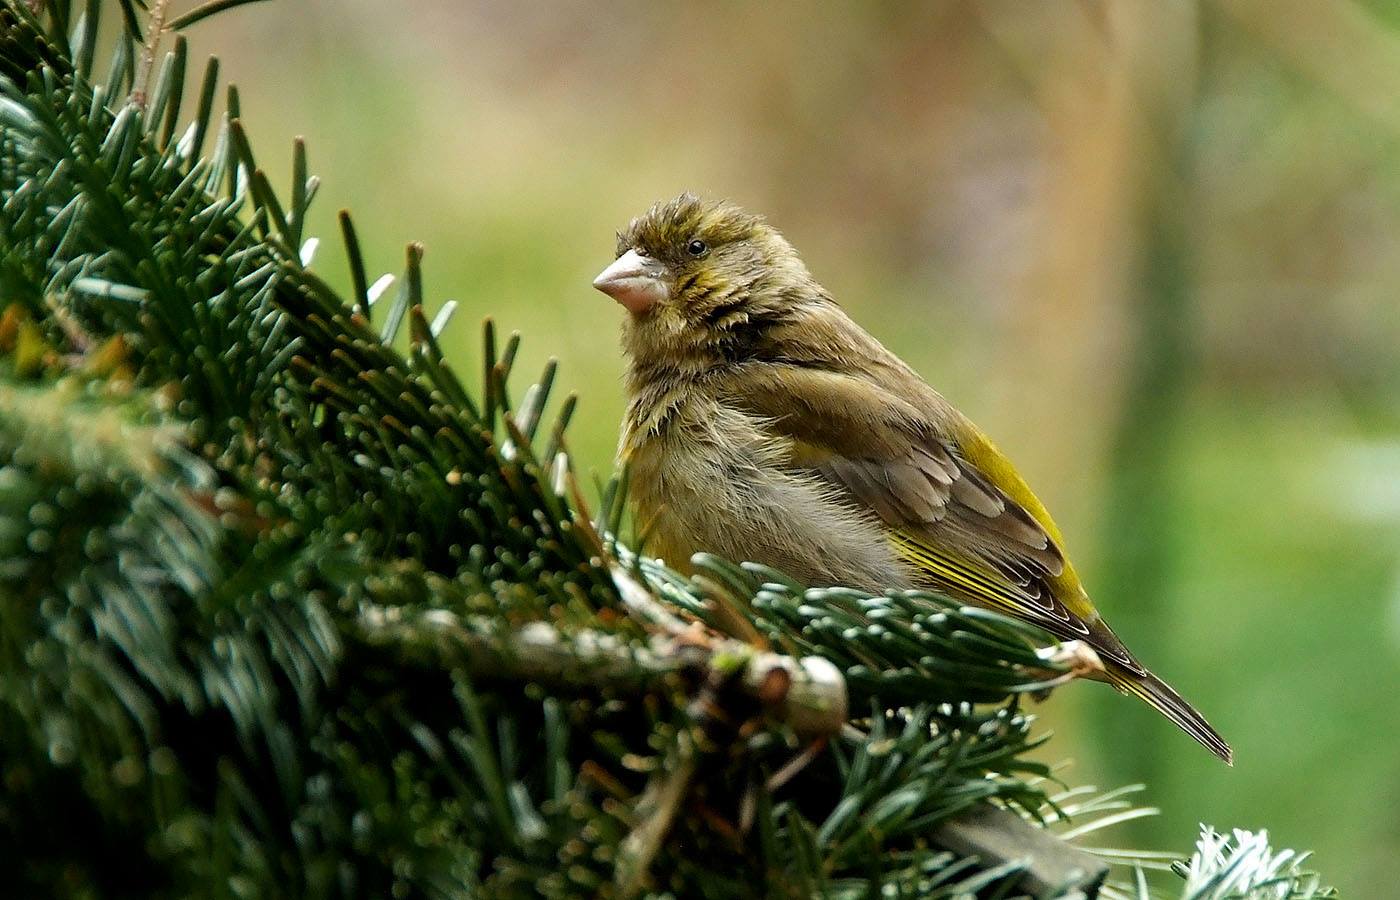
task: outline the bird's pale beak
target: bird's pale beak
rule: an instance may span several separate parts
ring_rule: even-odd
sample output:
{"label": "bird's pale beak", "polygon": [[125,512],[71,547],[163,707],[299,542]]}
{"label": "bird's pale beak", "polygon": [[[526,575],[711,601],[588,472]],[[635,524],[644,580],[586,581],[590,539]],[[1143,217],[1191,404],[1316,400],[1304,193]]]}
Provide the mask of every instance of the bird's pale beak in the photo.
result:
{"label": "bird's pale beak", "polygon": [[593,286],[614,299],[631,313],[639,314],[669,297],[670,289],[665,279],[666,269],[661,263],[630,249],[601,272],[593,281]]}

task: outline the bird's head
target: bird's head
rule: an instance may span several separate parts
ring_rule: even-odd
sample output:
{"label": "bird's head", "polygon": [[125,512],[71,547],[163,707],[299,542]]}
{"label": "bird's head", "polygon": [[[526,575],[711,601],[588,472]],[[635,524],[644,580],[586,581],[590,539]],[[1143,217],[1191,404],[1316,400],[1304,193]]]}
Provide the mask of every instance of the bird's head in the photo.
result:
{"label": "bird's head", "polygon": [[798,303],[820,291],[791,245],[761,218],[726,202],[704,203],[689,193],[655,205],[618,233],[617,258],[592,282],[596,288],[612,297],[628,311],[627,338],[630,353],[635,357],[700,350],[738,341],[782,317]]}

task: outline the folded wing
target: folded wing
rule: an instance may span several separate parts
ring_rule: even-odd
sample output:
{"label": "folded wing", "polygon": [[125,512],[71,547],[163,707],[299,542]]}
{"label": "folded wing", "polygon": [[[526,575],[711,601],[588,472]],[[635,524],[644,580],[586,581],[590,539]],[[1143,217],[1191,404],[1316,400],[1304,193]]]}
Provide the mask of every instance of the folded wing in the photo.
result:
{"label": "folded wing", "polygon": [[896,397],[875,381],[810,367],[768,364],[757,370],[730,372],[729,398],[793,443],[793,464],[824,479],[858,506],[874,513],[888,528],[891,542],[926,586],[966,601],[994,608],[1035,624],[1063,639],[1083,639],[1107,659],[1138,675],[1144,671],[1109,628],[1094,614],[1055,537],[1053,524],[1039,519],[1010,493],[1029,492],[1020,482],[1003,488],[996,480],[1004,465],[981,467],[971,458],[997,452],[983,441],[969,449],[957,435],[962,420],[922,383],[932,399]]}

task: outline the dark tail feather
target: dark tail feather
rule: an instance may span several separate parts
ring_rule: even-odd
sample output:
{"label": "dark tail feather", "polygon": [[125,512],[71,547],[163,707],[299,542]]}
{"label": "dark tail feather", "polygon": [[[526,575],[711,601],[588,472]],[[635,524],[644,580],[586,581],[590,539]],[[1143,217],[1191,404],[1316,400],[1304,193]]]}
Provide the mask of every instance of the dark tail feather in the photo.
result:
{"label": "dark tail feather", "polygon": [[1139,697],[1172,721],[1180,728],[1229,765],[1233,765],[1231,747],[1203,716],[1168,685],[1150,672],[1140,675],[1122,670],[1115,666],[1110,666],[1108,673],[1110,681],[1121,691]]}

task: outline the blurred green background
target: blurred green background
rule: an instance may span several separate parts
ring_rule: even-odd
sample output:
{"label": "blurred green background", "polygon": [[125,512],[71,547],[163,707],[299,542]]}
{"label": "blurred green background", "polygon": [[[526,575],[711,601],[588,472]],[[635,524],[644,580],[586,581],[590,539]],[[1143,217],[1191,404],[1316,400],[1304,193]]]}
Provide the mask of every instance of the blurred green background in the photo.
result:
{"label": "blurred green background", "polygon": [[1039,708],[1069,783],[1145,783],[1163,814],[1114,841],[1185,849],[1199,823],[1269,829],[1280,843],[1315,849],[1317,865],[1350,896],[1381,897],[1400,882],[1400,128],[1400,4],[1333,2],[954,2],[838,5],[481,3],[452,0],[284,0],[209,19],[191,31],[196,57],[214,52],[242,91],[244,119],[268,168],[302,134],[323,182],[313,231],[324,237],[319,270],[346,285],[333,214],[353,209],[372,269],[398,271],[406,241],[425,242],[429,295],[464,304],[447,336],[451,354],[474,374],[479,317],[525,333],[525,372],[558,356],[564,385],[582,396],[571,447],[583,470],[609,471],[621,405],[618,308],[588,285],[613,252],[613,232],[654,200],[688,189],[766,212],[843,305],[996,437],[1057,516],[1092,594],[1125,640],[1204,711],[1237,747],[1237,766],[1228,770],[1150,711],[1097,685],[1071,686]]}

